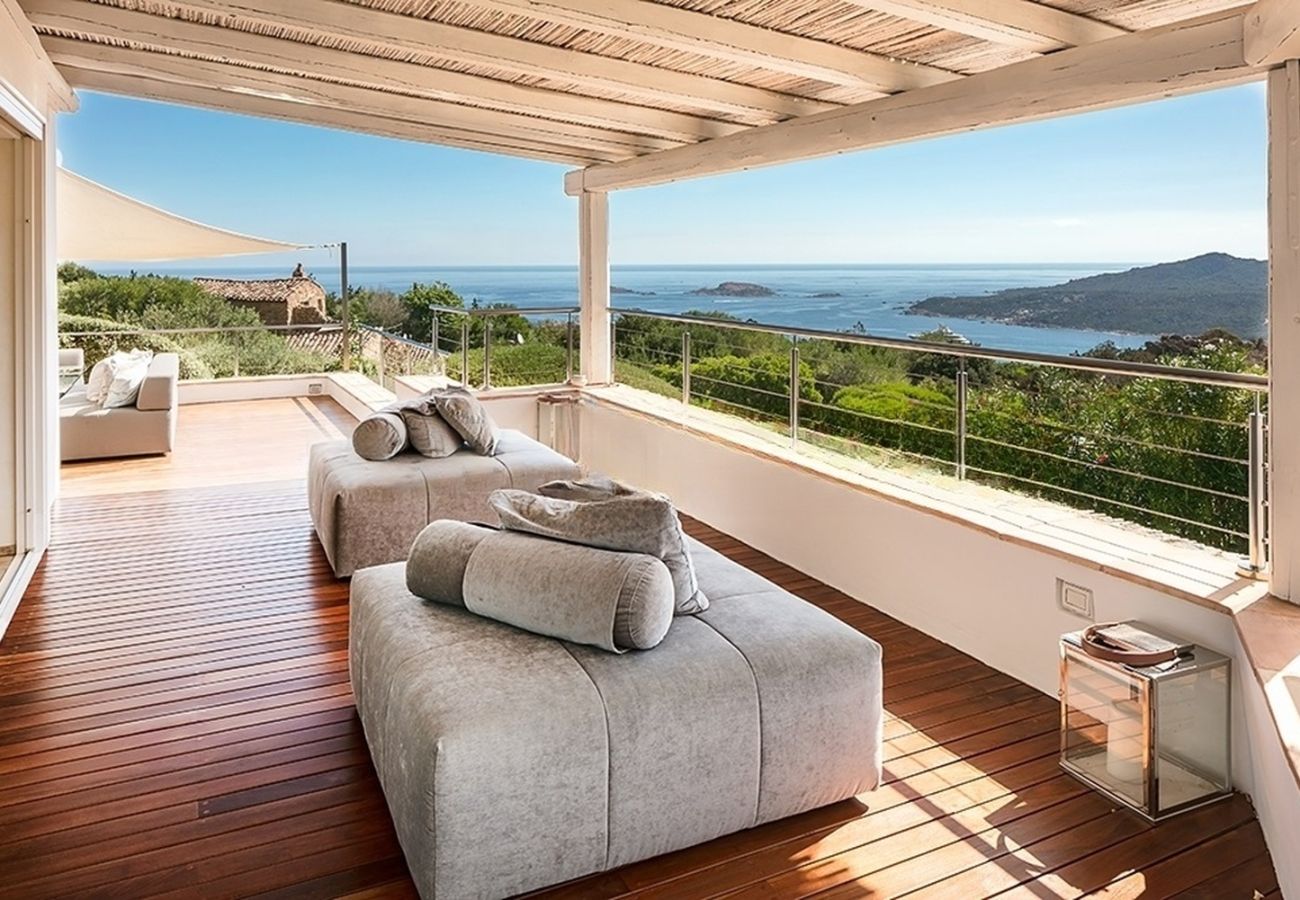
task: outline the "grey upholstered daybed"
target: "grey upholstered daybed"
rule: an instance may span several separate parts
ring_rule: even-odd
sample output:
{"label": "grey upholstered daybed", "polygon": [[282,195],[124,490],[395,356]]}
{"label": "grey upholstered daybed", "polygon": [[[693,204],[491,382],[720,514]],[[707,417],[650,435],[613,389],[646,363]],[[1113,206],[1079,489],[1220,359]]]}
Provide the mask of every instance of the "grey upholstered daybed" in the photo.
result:
{"label": "grey upholstered daybed", "polygon": [[851,797],[878,785],[882,735],[881,650],[874,641],[703,545],[690,541],[700,587],[712,602],[705,613],[677,617],[656,649],[620,655],[519,630],[452,606],[422,601],[408,591],[401,563],[356,572],[351,589],[350,669],[355,698],[374,762],[414,881],[425,900],[502,897],[616,867]]}
{"label": "grey upholstered daybed", "polygon": [[531,491],[551,480],[573,478],[581,474],[576,463],[518,431],[502,429],[495,455],[483,456],[466,447],[445,458],[430,458],[407,452],[384,461],[361,459],[347,439],[315,443],[310,450],[307,491],[311,519],[335,575],[347,578],[357,569],[406,559],[415,537],[431,520],[442,519],[496,523],[497,515],[487,503],[488,494],[501,487]]}

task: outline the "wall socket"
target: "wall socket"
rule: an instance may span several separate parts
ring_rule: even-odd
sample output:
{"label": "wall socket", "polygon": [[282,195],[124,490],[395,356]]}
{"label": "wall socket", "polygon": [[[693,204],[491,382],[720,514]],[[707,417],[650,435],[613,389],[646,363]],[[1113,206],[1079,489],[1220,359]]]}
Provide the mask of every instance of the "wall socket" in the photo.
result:
{"label": "wall socket", "polygon": [[1070,583],[1058,577],[1056,581],[1057,604],[1062,610],[1091,621],[1095,621],[1093,598],[1092,590]]}

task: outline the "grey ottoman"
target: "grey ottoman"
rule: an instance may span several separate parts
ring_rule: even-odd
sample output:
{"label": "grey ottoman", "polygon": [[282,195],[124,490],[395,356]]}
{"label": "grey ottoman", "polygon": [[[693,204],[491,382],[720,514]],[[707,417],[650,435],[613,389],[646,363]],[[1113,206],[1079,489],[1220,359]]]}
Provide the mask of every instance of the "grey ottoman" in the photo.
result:
{"label": "grey ottoman", "polygon": [[496,456],[486,457],[464,449],[444,459],[430,459],[409,451],[387,461],[370,461],[357,456],[347,439],[317,443],[310,448],[307,491],[311,520],[335,574],[343,578],[363,567],[404,560],[421,528],[437,518],[496,523],[497,516],[487,502],[488,494],[501,487],[533,491],[546,481],[579,477],[580,469],[573,461],[515,430],[502,430]]}
{"label": "grey ottoman", "polygon": [[879,784],[882,725],[881,647],[857,631],[698,543],[691,542],[702,588],[712,601],[707,613],[677,618],[657,649],[620,655],[523,632],[458,608],[424,602],[406,591],[402,564],[357,571],[351,590],[350,672],[356,703],[385,796],[415,883],[425,900],[507,896],[641,860],[853,796]]}

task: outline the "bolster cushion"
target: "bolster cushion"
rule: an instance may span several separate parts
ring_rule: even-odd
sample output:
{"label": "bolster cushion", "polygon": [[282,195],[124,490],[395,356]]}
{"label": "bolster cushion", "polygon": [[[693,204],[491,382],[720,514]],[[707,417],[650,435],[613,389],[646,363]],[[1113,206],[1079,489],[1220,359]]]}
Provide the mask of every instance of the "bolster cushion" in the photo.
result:
{"label": "bolster cushion", "polygon": [[450,605],[465,606],[463,587],[465,573],[472,553],[483,540],[497,532],[492,527],[453,520],[437,520],[425,527],[414,541],[406,565],[406,581],[408,590],[416,596]]}
{"label": "bolster cushion", "polygon": [[438,521],[427,526],[415,540],[407,565],[406,582],[411,593],[436,602],[464,606],[469,611],[525,630],[618,653],[628,649],[651,649],[665,637],[673,619],[673,581],[662,561],[651,555],[609,551],[456,522]]}
{"label": "bolster cushion", "polygon": [[367,460],[380,461],[391,459],[406,448],[408,444],[408,431],[401,415],[395,411],[384,410],[375,413],[362,420],[354,429],[352,435],[352,446],[357,455]]}

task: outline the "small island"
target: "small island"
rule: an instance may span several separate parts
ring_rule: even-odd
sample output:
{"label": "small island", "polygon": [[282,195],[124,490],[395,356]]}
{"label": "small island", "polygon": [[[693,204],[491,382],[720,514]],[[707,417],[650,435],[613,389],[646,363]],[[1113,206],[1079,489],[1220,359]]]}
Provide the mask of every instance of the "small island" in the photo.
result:
{"label": "small island", "polygon": [[712,288],[705,287],[688,292],[693,295],[706,296],[741,297],[769,297],[776,296],[776,292],[765,286],[753,283],[730,281],[725,281]]}
{"label": "small island", "polygon": [[840,292],[832,291],[824,291],[809,295],[813,299],[820,299],[839,298],[843,296]]}
{"label": "small island", "polygon": [[655,291],[643,291],[617,286],[611,286],[609,290],[611,295],[655,296]]}

